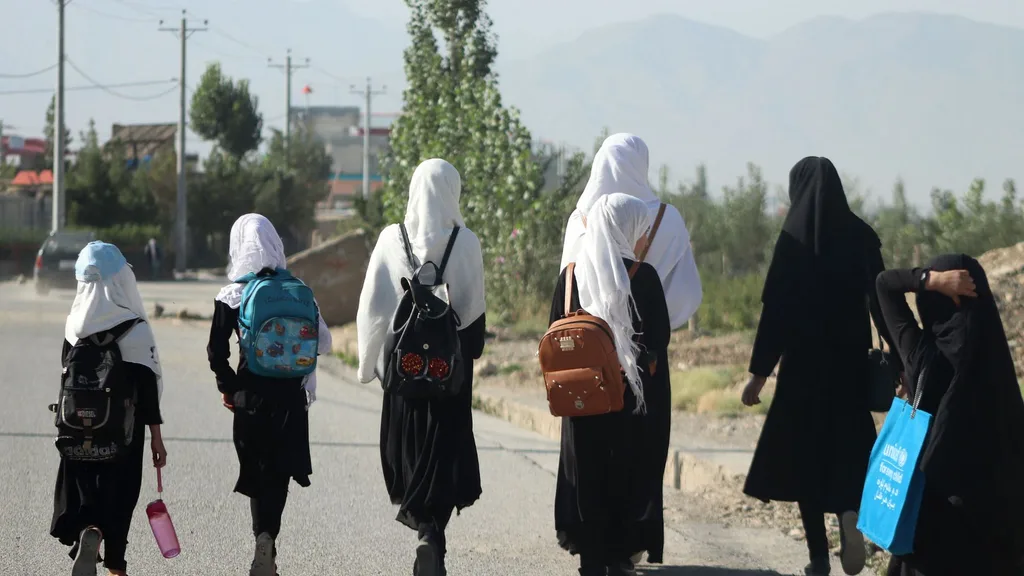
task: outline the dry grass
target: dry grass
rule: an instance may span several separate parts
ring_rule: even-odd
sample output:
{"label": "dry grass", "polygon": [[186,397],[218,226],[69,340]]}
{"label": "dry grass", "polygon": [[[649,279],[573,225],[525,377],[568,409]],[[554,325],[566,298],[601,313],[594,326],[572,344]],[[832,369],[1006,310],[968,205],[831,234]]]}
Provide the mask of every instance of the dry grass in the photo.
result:
{"label": "dry grass", "polygon": [[707,366],[673,372],[671,376],[673,409],[701,413],[713,413],[731,415],[764,413],[772,398],[767,394],[762,394],[762,404],[751,408],[743,406],[740,398],[745,372],[741,365],[726,365],[724,366]]}

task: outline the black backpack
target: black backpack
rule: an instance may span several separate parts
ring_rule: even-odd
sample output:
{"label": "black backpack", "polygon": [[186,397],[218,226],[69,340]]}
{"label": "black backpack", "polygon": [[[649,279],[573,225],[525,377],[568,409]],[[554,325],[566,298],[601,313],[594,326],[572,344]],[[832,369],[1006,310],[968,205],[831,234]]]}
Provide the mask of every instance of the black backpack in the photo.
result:
{"label": "black backpack", "polygon": [[63,361],[63,370],[58,401],[49,407],[55,414],[55,424],[58,430],[55,444],[63,459],[70,461],[109,462],[117,460],[131,443],[134,435],[135,415],[137,392],[134,383],[127,380],[118,342],[141,320],[133,318],[109,330],[81,339],[69,351]]}
{"label": "black backpack", "polygon": [[[454,228],[448,241],[440,267],[429,261],[417,267],[404,223],[400,228],[406,255],[414,272],[411,278],[402,278],[401,283],[404,293],[396,309],[384,343],[386,366],[382,384],[384,391],[407,398],[429,398],[450,397],[458,394],[465,378],[462,353],[458,333],[461,322],[451,305],[448,287],[443,281],[443,274],[460,228]],[[420,276],[427,266],[434,267],[434,282],[429,284],[421,283]],[[438,297],[433,291],[438,287],[444,287],[444,299]]]}

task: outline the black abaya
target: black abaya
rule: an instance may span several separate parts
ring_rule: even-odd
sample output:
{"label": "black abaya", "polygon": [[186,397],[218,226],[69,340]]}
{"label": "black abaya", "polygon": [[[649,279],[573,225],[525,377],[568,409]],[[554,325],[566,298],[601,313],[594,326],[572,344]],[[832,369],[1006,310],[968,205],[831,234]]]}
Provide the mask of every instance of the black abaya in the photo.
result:
{"label": "black abaya", "polygon": [[[947,297],[924,290],[925,269],[887,271],[877,278],[878,291],[887,324],[897,338],[898,348],[907,368],[908,383],[916,389],[921,372],[926,373],[920,407],[934,416],[920,464],[925,476],[925,492],[915,535],[914,554],[893,559],[889,574],[906,576],[1019,575],[1024,554],[1024,536],[1019,523],[1024,511],[1019,491],[1024,479],[1024,407],[1005,334],[984,270],[976,260],[964,255],[946,255],[931,262],[931,270],[968,270],[975,282],[978,298],[963,298],[959,308]],[[918,292],[918,308],[924,328],[920,328],[904,297],[907,292]]]}
{"label": "black abaya", "polygon": [[464,361],[465,380],[461,391],[455,397],[439,399],[408,399],[385,392],[382,406],[380,452],[384,479],[391,502],[399,507],[397,520],[412,529],[418,531],[427,526],[436,527],[443,551],[443,533],[453,512],[470,506],[478,500],[482,492],[478,457],[473,429],[472,398],[474,360],[479,359],[484,349],[486,317],[482,314],[476,321],[458,332]]}
{"label": "black abaya", "polygon": [[[162,424],[156,376],[149,367],[125,362],[125,379],[136,387],[138,397],[133,439],[125,455],[113,463],[70,462],[60,459],[54,495],[54,505],[50,534],[64,544],[72,547],[71,556],[75,555],[81,531],[90,526],[96,525],[102,531],[104,551],[104,567],[114,570],[126,570],[125,552],[132,517],[140,495],[145,451],[146,426]],[[72,346],[65,341],[62,359]]]}
{"label": "black abaya", "polygon": [[743,492],[762,501],[800,502],[804,508],[837,514],[858,509],[869,457],[876,435],[868,403],[870,394],[867,357],[871,344],[870,313],[883,339],[892,343],[879,314],[873,279],[884,268],[877,234],[849,210],[838,173],[827,159],[810,157],[799,162],[790,173],[791,205],[770,266],[762,297],[763,307],[749,369],[752,374],[768,378],[780,361],[776,390],[754,454]]}
{"label": "black abaya", "polygon": [[[630,282],[640,320],[633,323],[642,348],[658,359],[654,376],[645,369],[640,370],[647,414],[632,414],[637,402],[631,389],[626,386],[624,410],[604,415],[562,419],[560,456],[555,499],[555,524],[560,546],[587,561],[606,566],[621,562],[646,549],[650,563],[662,563],[664,547],[663,479],[667,456],[671,418],[671,394],[667,350],[671,333],[668,312],[660,279],[654,267],[644,263]],[[565,270],[556,286],[551,308],[550,323],[564,316]],[[572,308],[579,309],[577,285],[573,283]],[[634,262],[627,259],[623,262],[628,270]],[[645,368],[648,363],[640,360],[639,365]]]}
{"label": "black abaya", "polygon": [[233,406],[233,440],[239,462],[239,473],[234,490],[253,499],[252,505],[254,530],[266,531],[276,538],[279,528],[290,478],[303,487],[309,487],[312,470],[309,442],[309,427],[306,395],[302,378],[281,379],[261,377],[248,371],[245,356],[240,353],[236,371],[229,364],[232,335],[237,335],[239,311],[220,301],[216,301],[207,351],[210,367],[216,375],[218,390],[227,395]]}

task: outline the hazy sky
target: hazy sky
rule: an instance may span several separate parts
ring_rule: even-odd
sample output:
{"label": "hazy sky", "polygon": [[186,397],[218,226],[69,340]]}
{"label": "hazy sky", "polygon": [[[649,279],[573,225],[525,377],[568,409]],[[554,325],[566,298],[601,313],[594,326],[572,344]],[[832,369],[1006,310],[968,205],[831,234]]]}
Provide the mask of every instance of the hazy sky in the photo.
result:
{"label": "hazy sky", "polygon": [[[194,86],[206,62],[219,59],[228,75],[250,79],[269,126],[280,126],[284,111],[284,80],[282,72],[267,67],[268,55],[280,63],[287,47],[293,48],[297,57],[312,57],[314,66],[294,74],[293,105],[306,103],[299,90],[308,82],[315,90],[308,100],[311,105],[360,104],[360,98],[349,93],[349,85],[371,75],[392,88],[375,102],[375,111],[396,111],[401,108],[400,77],[406,8],[402,0],[107,0],[72,0],[67,8],[66,51],[70,60],[95,81],[108,84],[169,80],[178,75],[178,43],[171,34],[157,31],[157,18],[166,18],[176,25],[182,8],[188,9],[191,18],[208,19],[210,30],[191,39],[188,83]],[[515,60],[573,38],[589,28],[671,12],[734,29],[748,35],[766,37],[815,16],[832,15],[860,18],[883,11],[926,11],[952,13],[978,20],[1024,28],[1024,2],[1013,0],[741,0],[491,0],[489,10],[501,40],[501,61]],[[49,93],[10,94],[14,91],[50,90],[55,84],[54,72],[26,78],[8,78],[3,75],[25,74],[51,66],[56,60],[56,9],[52,0],[0,0],[0,11],[5,21],[0,48],[0,119],[24,136],[41,135]],[[159,98],[142,101],[118,97],[98,90],[69,91],[67,98],[67,123],[76,135],[94,117],[101,138],[108,137],[113,122],[176,122],[178,96],[174,90]],[[380,34],[393,39],[381,53],[366,58],[360,34]],[[119,95],[144,98],[168,91],[174,84],[116,88]],[[84,87],[90,82],[69,66],[65,83],[70,87]],[[537,137],[558,140],[559,136],[531,126]],[[193,136],[189,144],[201,152],[206,148]]]}

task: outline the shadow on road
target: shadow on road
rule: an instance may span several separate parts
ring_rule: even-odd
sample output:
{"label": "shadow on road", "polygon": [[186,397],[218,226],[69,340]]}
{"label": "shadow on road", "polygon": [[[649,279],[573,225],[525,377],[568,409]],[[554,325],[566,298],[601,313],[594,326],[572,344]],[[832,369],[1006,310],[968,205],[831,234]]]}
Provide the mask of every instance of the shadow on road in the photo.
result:
{"label": "shadow on road", "polygon": [[690,566],[652,566],[648,567],[637,567],[638,576],[783,576],[779,573],[774,571],[712,567]]}

